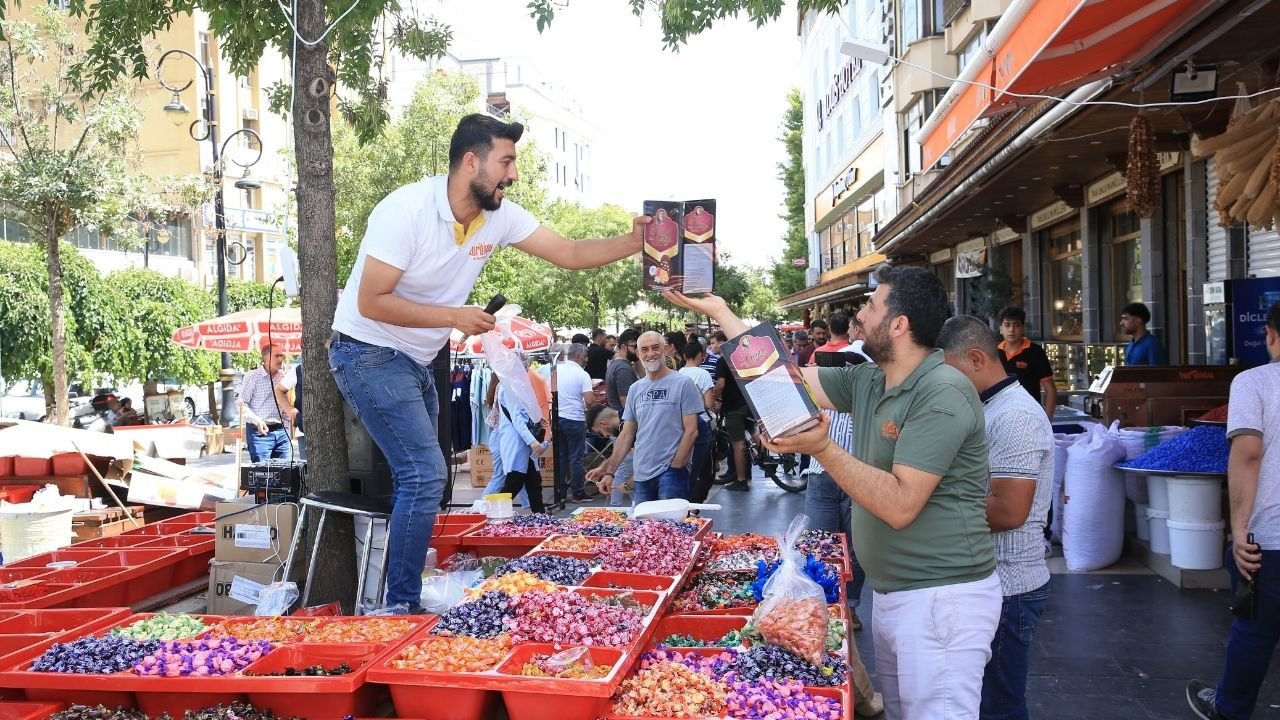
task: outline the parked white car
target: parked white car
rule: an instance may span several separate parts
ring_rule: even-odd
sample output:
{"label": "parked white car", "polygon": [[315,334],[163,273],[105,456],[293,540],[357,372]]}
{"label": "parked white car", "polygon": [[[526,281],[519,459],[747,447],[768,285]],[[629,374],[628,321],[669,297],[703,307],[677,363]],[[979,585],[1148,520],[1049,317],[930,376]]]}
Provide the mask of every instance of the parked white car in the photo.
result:
{"label": "parked white car", "polygon": [[[209,412],[209,406],[207,386],[201,385],[189,385],[185,386],[163,381],[156,382],[156,393],[164,394],[174,390],[181,392],[183,399],[185,419],[192,422],[197,416]],[[121,397],[132,398],[134,407],[141,413],[144,409],[144,386],[140,383],[134,383],[120,388],[117,394]],[[216,383],[215,392],[220,392],[221,385]]]}
{"label": "parked white car", "polygon": [[[48,412],[42,384],[38,381],[18,381],[8,388],[0,399],[0,417],[41,421],[47,416]],[[73,383],[69,388],[69,403],[73,419],[92,414],[93,410],[90,404],[92,394],[83,394],[79,383]],[[4,383],[0,381],[0,388]]]}

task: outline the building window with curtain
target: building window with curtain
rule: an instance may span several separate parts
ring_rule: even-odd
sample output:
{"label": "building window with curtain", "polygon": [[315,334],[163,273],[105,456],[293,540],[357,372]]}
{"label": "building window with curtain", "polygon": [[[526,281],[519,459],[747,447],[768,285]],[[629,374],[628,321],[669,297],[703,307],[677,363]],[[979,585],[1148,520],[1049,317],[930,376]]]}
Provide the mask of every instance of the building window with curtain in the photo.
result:
{"label": "building window with curtain", "polygon": [[[1111,228],[1111,256],[1113,307],[1120,308],[1130,303],[1143,301],[1142,265],[1140,220],[1136,212],[1128,208],[1127,202],[1122,201],[1111,206],[1110,224]],[[1116,340],[1123,340],[1126,336],[1119,334],[1117,326]]]}
{"label": "building window with curtain", "polygon": [[902,28],[902,41],[904,46],[908,45],[923,38],[942,33],[944,29],[944,0],[901,0],[900,7],[900,20]]}
{"label": "building window with curtain", "polygon": [[871,241],[876,231],[875,202],[874,194],[863,199],[856,208],[857,220],[857,250],[859,258],[868,255],[872,252]]}
{"label": "building window with curtain", "polygon": [[1079,220],[1060,224],[1047,230],[1045,234],[1048,244],[1048,275],[1047,312],[1050,338],[1060,340],[1083,340],[1083,274],[1082,253],[1083,245]]}

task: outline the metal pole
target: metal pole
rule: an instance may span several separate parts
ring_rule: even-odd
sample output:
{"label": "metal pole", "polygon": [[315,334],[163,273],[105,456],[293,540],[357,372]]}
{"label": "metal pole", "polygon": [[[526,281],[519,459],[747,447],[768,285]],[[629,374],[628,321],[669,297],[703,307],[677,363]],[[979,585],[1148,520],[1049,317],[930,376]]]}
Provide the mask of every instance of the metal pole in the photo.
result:
{"label": "metal pole", "polygon": [[[211,146],[214,180],[216,185],[214,198],[217,266],[218,312],[220,317],[228,314],[227,280],[226,273],[226,236],[223,179],[214,108],[213,78],[211,69],[201,67],[206,86],[204,117]],[[222,351],[220,379],[222,383],[222,394],[220,406],[220,421],[223,426],[229,426],[235,416],[233,410],[234,402],[232,361],[230,353]]]}

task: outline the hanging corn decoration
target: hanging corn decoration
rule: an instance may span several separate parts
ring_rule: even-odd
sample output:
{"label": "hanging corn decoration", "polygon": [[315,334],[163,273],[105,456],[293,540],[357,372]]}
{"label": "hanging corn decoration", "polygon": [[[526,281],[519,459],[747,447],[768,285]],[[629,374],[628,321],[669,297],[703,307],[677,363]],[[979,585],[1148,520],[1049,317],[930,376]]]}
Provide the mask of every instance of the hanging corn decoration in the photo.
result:
{"label": "hanging corn decoration", "polygon": [[1155,149],[1155,140],[1153,131],[1144,117],[1138,115],[1131,120],[1126,169],[1127,198],[1130,206],[1141,218],[1149,218],[1153,216],[1159,204],[1159,174]]}
{"label": "hanging corn decoration", "polygon": [[1214,206],[1219,211],[1219,225],[1227,227],[1236,222],[1247,220],[1252,226],[1261,228],[1272,224],[1280,204],[1280,104],[1271,101],[1232,117],[1225,132],[1209,138],[1193,137],[1191,147],[1192,156],[1198,159],[1213,156],[1219,180]]}

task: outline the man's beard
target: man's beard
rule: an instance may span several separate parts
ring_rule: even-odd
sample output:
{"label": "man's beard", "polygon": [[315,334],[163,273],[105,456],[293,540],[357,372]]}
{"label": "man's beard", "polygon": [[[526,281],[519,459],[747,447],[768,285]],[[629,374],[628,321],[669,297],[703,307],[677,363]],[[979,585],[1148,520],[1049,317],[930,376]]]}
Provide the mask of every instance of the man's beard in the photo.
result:
{"label": "man's beard", "polygon": [[479,207],[487,211],[495,211],[499,209],[502,201],[498,194],[499,189],[505,190],[513,184],[509,181],[498,182],[491,187],[487,186],[488,175],[482,172],[470,182],[470,190],[473,198]]}
{"label": "man's beard", "polygon": [[864,330],[865,338],[863,342],[863,352],[879,365],[883,365],[892,360],[892,343],[888,328],[889,321],[887,318],[875,327],[867,326]]}
{"label": "man's beard", "polygon": [[639,362],[639,358],[637,354],[629,352],[627,355],[627,361],[633,363]]}
{"label": "man's beard", "polygon": [[642,361],[642,365],[646,371],[646,372],[651,374],[659,371],[664,365],[664,363],[662,359],[651,361]]}

